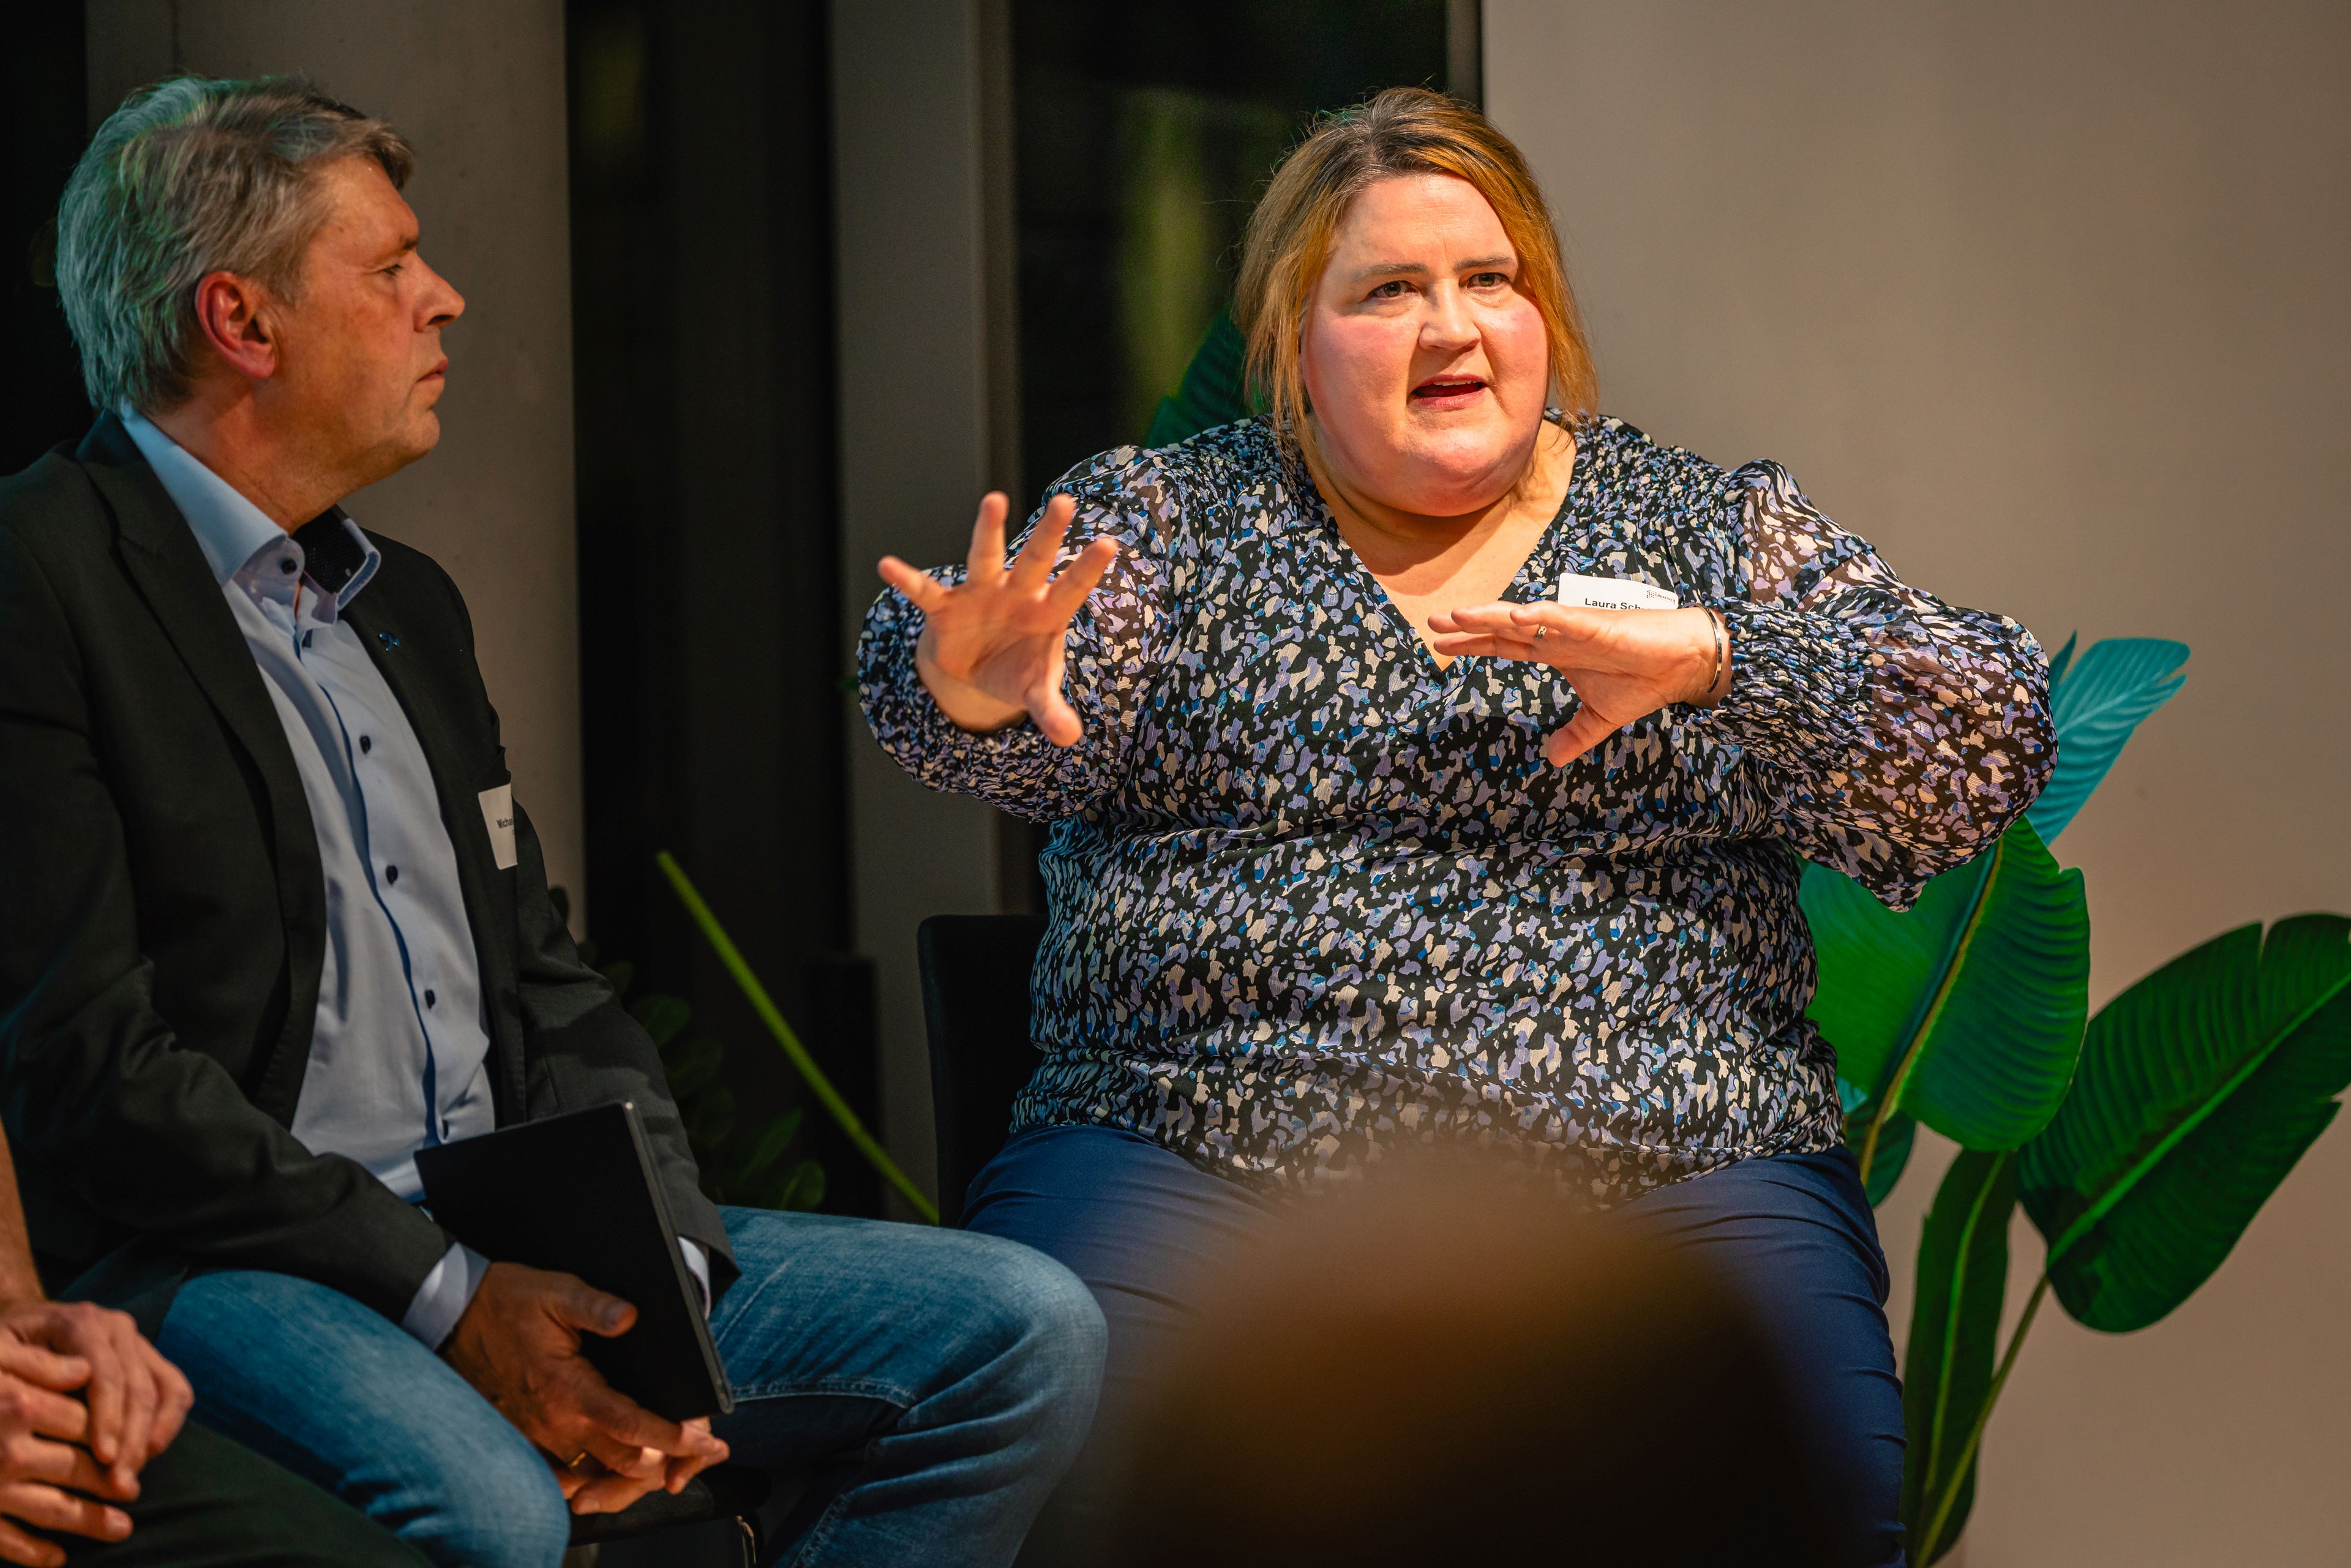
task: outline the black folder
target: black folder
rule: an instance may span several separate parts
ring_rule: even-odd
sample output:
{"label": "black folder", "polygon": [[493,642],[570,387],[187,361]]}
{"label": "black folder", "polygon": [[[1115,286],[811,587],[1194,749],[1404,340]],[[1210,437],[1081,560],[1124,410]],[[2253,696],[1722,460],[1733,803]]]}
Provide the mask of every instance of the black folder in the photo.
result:
{"label": "black folder", "polygon": [[637,1308],[636,1321],[617,1339],[583,1332],[582,1351],[612,1386],[659,1416],[677,1421],[729,1411],[733,1396],[703,1313],[700,1289],[685,1263],[634,1104],[619,1102],[420,1150],[415,1157],[429,1211],[457,1239],[491,1260],[571,1274]]}

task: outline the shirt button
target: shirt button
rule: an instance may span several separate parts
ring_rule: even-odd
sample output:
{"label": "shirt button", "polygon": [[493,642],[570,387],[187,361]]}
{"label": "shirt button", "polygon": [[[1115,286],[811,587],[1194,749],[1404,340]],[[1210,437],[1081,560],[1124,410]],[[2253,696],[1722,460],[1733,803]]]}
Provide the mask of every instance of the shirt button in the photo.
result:
{"label": "shirt button", "polygon": [[386,867],[386,879],[388,883],[396,883],[399,874],[399,868],[395,865],[391,865]]}
{"label": "shirt button", "polygon": [[436,995],[433,989],[427,988],[423,994],[423,998],[425,1005],[428,1009],[434,1007],[436,1002]]}
{"label": "shirt button", "polygon": [[360,747],[363,754],[371,751],[371,737],[363,734],[360,738]]}
{"label": "shirt button", "polygon": [[288,575],[293,574],[297,570],[297,562],[289,558],[281,559],[278,564],[282,572]]}

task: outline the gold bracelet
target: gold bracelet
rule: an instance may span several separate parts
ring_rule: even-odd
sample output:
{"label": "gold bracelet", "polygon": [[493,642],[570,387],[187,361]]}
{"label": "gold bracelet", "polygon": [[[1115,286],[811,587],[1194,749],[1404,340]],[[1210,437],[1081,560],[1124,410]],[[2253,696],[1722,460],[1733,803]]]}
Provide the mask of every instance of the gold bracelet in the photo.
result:
{"label": "gold bracelet", "polygon": [[1713,697],[1721,683],[1727,654],[1727,630],[1719,612],[1710,607],[1706,607],[1714,633],[1714,664],[1706,695],[1709,699]]}

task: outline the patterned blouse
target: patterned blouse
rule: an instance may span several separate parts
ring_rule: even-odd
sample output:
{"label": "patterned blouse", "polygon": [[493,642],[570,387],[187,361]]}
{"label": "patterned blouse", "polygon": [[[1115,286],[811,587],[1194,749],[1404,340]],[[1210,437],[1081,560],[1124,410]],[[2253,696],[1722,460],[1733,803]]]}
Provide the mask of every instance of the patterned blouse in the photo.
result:
{"label": "patterned blouse", "polygon": [[1813,949],[1796,894],[1804,857],[1853,875],[1897,909],[1933,874],[1972,857],[2032,801],[2055,757],[2043,653],[2017,622],[1944,603],[1901,582],[1868,546],[1823,517],[1775,463],[1725,470],[1608,418],[1585,423],[1562,508],[1504,597],[1545,598],[1562,572],[1644,580],[1723,612],[1732,637],[1729,695],[1712,710],[1676,706],[1636,722],[1562,770],[1540,753],[1578,699],[1548,666],[1471,656],[1441,667],[1348,546],[1293,449],[1261,419],[1223,427],[1167,449],[1107,452],[1058,482],[1077,502],[1064,560],[1095,535],[1115,536],[1123,553],[1068,634],[1066,694],[1085,725],[1079,745],[1055,748],[1027,722],[989,735],[958,729],[931,700],[914,668],[922,612],[889,591],[868,612],[861,647],[862,702],[878,741],[916,779],[1054,825],[1041,860],[1051,916],[1032,978],[1040,1066],[1015,1105],[1014,1128],[1090,1123],[1130,1130],[1260,1189],[1300,1188],[1349,1174],[1395,1143],[1461,1136],[1507,1142],[1604,1203],[1753,1155],[1833,1147],[1841,1133],[1833,1051],[1803,1014],[1815,985]]}

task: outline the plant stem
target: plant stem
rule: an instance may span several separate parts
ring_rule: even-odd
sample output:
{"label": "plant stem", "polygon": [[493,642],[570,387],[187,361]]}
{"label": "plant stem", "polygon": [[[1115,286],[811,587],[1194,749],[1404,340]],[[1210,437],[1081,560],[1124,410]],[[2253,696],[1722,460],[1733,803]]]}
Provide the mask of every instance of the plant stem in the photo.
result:
{"label": "plant stem", "polygon": [[752,1007],[825,1109],[866,1159],[926,1223],[936,1225],[940,1217],[935,1205],[919,1190],[877,1143],[812,1059],[678,862],[667,851],[657,852],[655,862]]}
{"label": "plant stem", "polygon": [[1858,1162],[1860,1180],[1866,1186],[1881,1129],[1888,1117],[1894,1113],[1927,1039],[1957,983],[1982,915],[1984,902],[2005,852],[2006,833],[1972,863],[1982,868],[1970,893],[1969,909],[1943,956],[1943,971],[1934,991],[1915,1018],[1894,1071],[1878,1100]]}
{"label": "plant stem", "polygon": [[2040,1279],[2013,1334],[1985,1399],[1922,1541],[1917,1561],[1922,1565],[1932,1562],[1945,1525],[1955,1505],[1961,1487],[1972,1469],[1989,1418],[2011,1371],[2022,1342],[2052,1282],[2046,1270]]}

